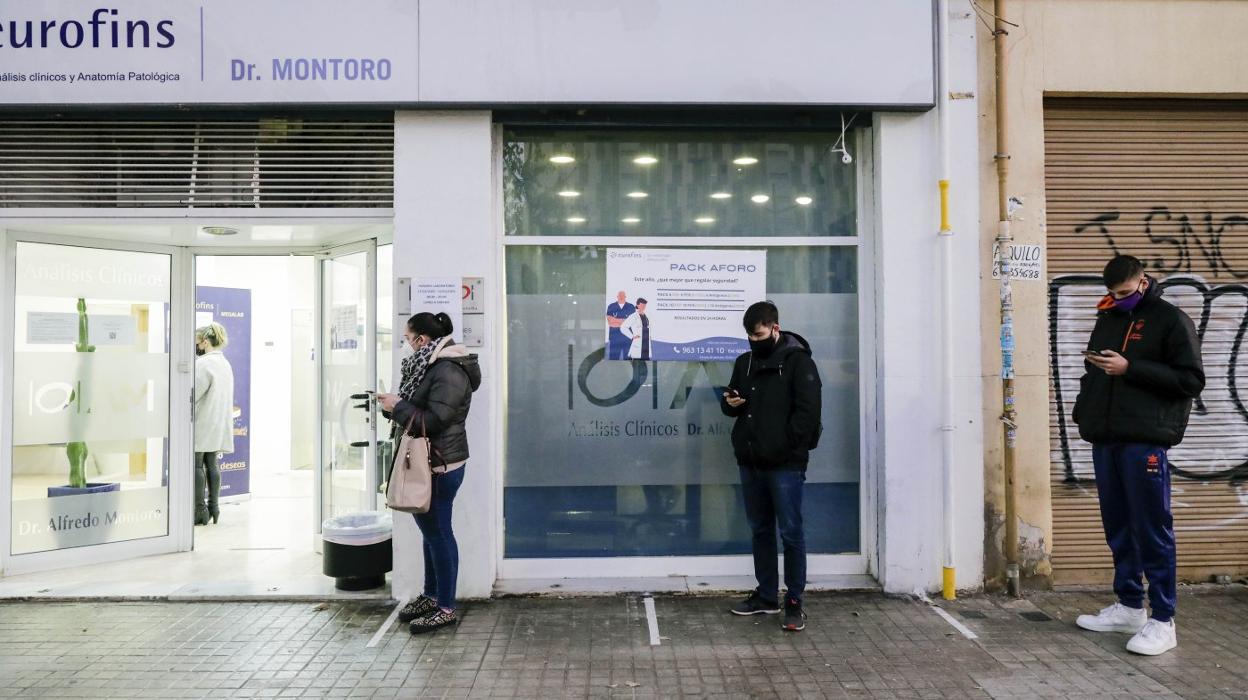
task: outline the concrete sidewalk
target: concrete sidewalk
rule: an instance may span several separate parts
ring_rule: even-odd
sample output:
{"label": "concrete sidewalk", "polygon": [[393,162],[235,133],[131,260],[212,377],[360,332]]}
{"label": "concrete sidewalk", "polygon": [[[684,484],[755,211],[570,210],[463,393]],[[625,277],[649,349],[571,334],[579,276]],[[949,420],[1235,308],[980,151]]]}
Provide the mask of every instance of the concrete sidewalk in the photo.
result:
{"label": "concrete sidewalk", "polygon": [[459,628],[413,638],[398,623],[379,634],[394,606],[364,601],[325,603],[0,603],[0,698],[234,698],[289,697],[354,698],[562,697],[905,698],[1105,698],[1248,698],[1248,587],[1234,586],[1181,588],[1178,649],[1159,658],[1136,657],[1124,651],[1125,635],[1093,635],[1073,627],[1074,615],[1104,606],[1108,596],[1085,593],[1037,593],[1022,601],[980,595],[944,605],[948,619],[922,601],[870,593],[818,593],[808,598],[809,626],[805,633],[782,633],[776,617],[738,618],[724,612],[736,600],[722,597],[662,596],[655,599],[659,644],[654,647],[642,597],[508,598],[467,604]]}

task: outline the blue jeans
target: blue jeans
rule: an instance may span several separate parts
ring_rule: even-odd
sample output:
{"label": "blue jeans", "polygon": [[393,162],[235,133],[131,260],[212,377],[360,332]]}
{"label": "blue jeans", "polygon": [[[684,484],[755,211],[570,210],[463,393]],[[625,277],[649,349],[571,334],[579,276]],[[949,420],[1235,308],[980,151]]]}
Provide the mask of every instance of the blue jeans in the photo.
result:
{"label": "blue jeans", "polygon": [[739,466],[746,516],[752,532],[752,549],[759,596],[769,601],[778,601],[778,577],[777,525],[783,546],[785,560],[784,577],[788,598],[800,603],[806,582],[807,563],[802,514],[802,500],[805,472],[793,470],[760,470],[745,466]]}
{"label": "blue jeans", "polygon": [[467,466],[443,474],[435,473],[432,478],[432,492],[430,510],[426,513],[413,515],[422,534],[425,576],[424,595],[435,600],[441,608],[456,609],[456,592],[459,557],[457,544],[452,527],[453,501],[462,483]]}
{"label": "blue jeans", "polygon": [[1115,571],[1114,590],[1122,605],[1141,610],[1145,593],[1142,577],[1147,576],[1151,616],[1161,622],[1169,621],[1175,613],[1176,597],[1176,550],[1170,502],[1170,471],[1165,448],[1140,444],[1094,445],[1093,457],[1101,515],[1107,543],[1112,553]]}

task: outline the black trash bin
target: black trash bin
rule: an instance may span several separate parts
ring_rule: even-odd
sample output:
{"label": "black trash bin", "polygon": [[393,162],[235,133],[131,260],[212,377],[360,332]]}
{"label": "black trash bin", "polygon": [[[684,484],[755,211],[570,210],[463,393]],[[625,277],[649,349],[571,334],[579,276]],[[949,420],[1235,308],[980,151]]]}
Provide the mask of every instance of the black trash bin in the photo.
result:
{"label": "black trash bin", "polygon": [[392,571],[392,520],[389,513],[363,512],[340,516],[326,520],[322,525],[323,549],[323,574],[335,578],[335,588],[346,591],[361,591],[384,587],[386,573]]}

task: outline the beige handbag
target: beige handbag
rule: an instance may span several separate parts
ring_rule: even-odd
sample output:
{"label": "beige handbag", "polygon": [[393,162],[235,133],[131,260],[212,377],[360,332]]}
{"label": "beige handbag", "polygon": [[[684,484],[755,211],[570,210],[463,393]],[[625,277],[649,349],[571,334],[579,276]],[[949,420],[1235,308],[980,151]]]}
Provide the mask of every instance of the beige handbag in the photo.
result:
{"label": "beige handbag", "polygon": [[432,446],[426,432],[423,413],[421,417],[421,435],[418,437],[411,435],[412,423],[416,417],[414,413],[401,436],[386,490],[386,501],[389,508],[396,511],[416,513],[420,514],[428,512],[431,503],[433,471],[431,467]]}

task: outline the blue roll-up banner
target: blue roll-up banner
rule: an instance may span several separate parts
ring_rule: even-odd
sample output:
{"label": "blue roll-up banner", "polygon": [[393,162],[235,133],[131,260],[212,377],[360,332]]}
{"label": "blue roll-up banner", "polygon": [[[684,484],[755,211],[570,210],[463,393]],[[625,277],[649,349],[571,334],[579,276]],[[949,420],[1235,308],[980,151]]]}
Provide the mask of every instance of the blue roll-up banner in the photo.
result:
{"label": "blue roll-up banner", "polygon": [[221,498],[249,494],[250,480],[251,290],[242,289],[196,286],[196,329],[216,321],[226,329],[228,341],[224,354],[231,366],[234,378],[234,406],[233,411],[234,453],[220,455],[219,464],[221,475]]}

